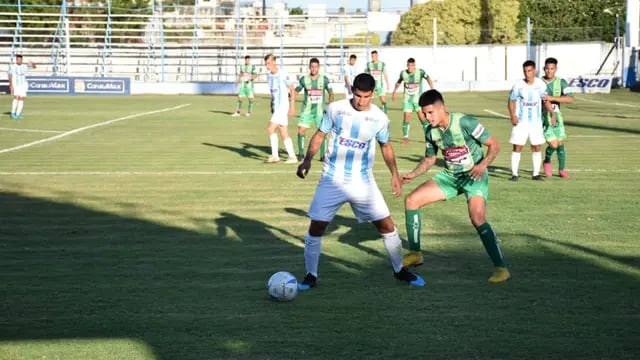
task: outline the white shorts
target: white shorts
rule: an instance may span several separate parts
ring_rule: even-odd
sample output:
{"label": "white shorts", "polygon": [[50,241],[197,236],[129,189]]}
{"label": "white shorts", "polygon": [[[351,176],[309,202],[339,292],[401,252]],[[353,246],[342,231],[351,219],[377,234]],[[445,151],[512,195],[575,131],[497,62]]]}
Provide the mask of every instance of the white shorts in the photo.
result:
{"label": "white shorts", "polygon": [[288,126],[288,109],[286,109],[286,111],[279,110],[273,112],[271,117],[270,122],[276,123],[279,125],[284,126]]}
{"label": "white shorts", "polygon": [[28,88],[28,84],[25,83],[19,86],[14,85],[13,88],[13,94],[11,94],[15,97],[26,97],[27,92]]}
{"label": "white shorts", "polygon": [[524,145],[528,139],[531,145],[540,145],[546,142],[543,131],[542,124],[536,123],[519,122],[518,125],[514,126],[511,133],[510,143],[516,145]]}
{"label": "white shorts", "polygon": [[308,212],[309,217],[313,220],[331,222],[341,206],[345,203],[349,203],[358,222],[367,222],[381,220],[391,215],[381,192],[375,182],[367,183],[349,184],[351,185],[337,184],[329,180],[321,179],[316,189],[316,191]]}

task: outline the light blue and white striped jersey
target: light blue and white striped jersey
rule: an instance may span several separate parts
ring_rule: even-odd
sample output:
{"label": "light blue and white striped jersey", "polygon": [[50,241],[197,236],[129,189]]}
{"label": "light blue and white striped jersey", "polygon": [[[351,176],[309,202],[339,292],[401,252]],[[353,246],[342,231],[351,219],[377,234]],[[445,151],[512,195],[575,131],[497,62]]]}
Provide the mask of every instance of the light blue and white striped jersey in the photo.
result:
{"label": "light blue and white striped jersey", "polygon": [[374,181],[373,170],[376,148],[376,142],[386,143],[390,140],[389,129],[389,117],[372,103],[369,111],[356,111],[348,99],[333,102],[329,105],[318,129],[325,133],[330,133],[330,139],[325,156],[325,161],[321,178],[339,184],[368,183]]}
{"label": "light blue and white striped jersey", "polygon": [[542,123],[542,117],[541,113],[542,107],[543,97],[547,95],[546,85],[540,78],[535,78],[534,83],[530,85],[523,79],[514,84],[509,97],[510,101],[516,101],[516,114],[520,122],[535,123]]}
{"label": "light blue and white striped jersey", "polygon": [[[343,69],[343,79],[344,81],[344,77],[348,77],[350,85],[351,84],[353,84],[353,81],[355,77],[358,73],[356,66],[347,64]],[[345,87],[346,89],[346,84]]]}
{"label": "light blue and white striped jersey", "polygon": [[277,74],[268,73],[267,75],[269,88],[271,93],[273,112],[287,112],[289,108],[289,91],[288,89],[289,85],[293,85],[293,79],[291,79],[288,73],[282,69],[278,69]]}
{"label": "light blue and white striped jersey", "polygon": [[29,65],[24,63],[20,65],[16,64],[11,64],[9,67],[8,74],[12,76],[12,82],[14,86],[21,86],[26,84],[26,72],[32,67]]}

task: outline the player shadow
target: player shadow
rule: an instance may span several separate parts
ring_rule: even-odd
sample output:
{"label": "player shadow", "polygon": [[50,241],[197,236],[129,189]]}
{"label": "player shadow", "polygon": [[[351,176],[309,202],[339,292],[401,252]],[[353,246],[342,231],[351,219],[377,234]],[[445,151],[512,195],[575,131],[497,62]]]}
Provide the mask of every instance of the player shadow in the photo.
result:
{"label": "player shadow", "polygon": [[214,144],[206,142],[200,143],[206,146],[213,147],[234,152],[241,156],[241,157],[260,160],[264,160],[265,156],[271,155],[271,150],[269,146],[265,146],[252,144],[248,143],[241,143],[240,147],[224,145]]}
{"label": "player shadow", "polygon": [[[416,166],[424,157],[424,156],[416,154],[412,155],[404,156],[397,156],[397,159],[404,160],[408,161],[415,164]],[[432,169],[438,168],[442,169],[445,165],[444,159],[442,159],[439,155],[436,159],[436,163]],[[413,168],[410,169],[413,170]]]}
{"label": "player shadow", "polygon": [[[591,123],[584,123],[566,120],[564,122],[565,125],[578,128],[601,130],[624,133],[633,134],[640,134],[640,130],[634,129],[614,127],[604,125],[600,125]],[[611,113],[606,116],[611,117]]]}
{"label": "player shadow", "polygon": [[217,114],[228,115],[233,115],[234,113],[234,111],[215,110],[209,110],[209,112]]}

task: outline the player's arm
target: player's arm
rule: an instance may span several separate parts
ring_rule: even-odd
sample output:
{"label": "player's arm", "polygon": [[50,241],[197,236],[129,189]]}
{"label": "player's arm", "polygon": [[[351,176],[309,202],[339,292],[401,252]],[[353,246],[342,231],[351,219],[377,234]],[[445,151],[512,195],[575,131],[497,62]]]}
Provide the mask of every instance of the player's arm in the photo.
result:
{"label": "player's arm", "polygon": [[252,70],[252,74],[251,81],[255,81],[257,79],[258,75],[259,74],[255,71],[255,67],[253,67]]}
{"label": "player's arm", "polygon": [[402,73],[401,71],[400,76],[395,85],[392,95],[392,101],[395,101],[395,98],[397,91],[401,85],[402,81],[403,81],[402,77]]}
{"label": "player's arm", "polygon": [[429,75],[425,73],[424,79],[425,78],[430,87],[430,89],[434,89],[435,88],[432,80]]}
{"label": "player's arm", "polygon": [[36,63],[35,63],[32,61],[31,61],[26,62],[30,65],[32,69],[36,69]]}
{"label": "player's arm", "polygon": [[328,99],[329,103],[332,103],[334,100],[334,93],[330,83],[328,77],[325,76],[324,83],[324,89],[328,94]]}
{"label": "player's arm", "polygon": [[508,110],[510,115],[511,123],[514,127],[518,124],[519,120],[516,114],[516,100],[511,100],[513,99],[509,98],[508,103]]}
{"label": "player's arm", "polygon": [[386,87],[386,90],[388,93],[389,89],[389,82],[387,72],[386,70],[383,70],[383,74]]}
{"label": "player's arm", "polygon": [[304,179],[308,173],[311,167],[311,163],[312,159],[318,152],[323,141],[325,137],[325,133],[318,129],[314,134],[310,141],[306,154],[302,162],[297,169],[296,175],[302,179]]}
{"label": "player's arm", "polygon": [[550,122],[552,127],[556,125],[556,117],[555,112],[553,108],[553,106],[550,100],[548,99],[550,98],[545,91],[542,96],[543,101],[543,105],[548,113],[550,114]]}
{"label": "player's arm", "polygon": [[565,90],[568,86],[568,82],[567,84],[566,80],[562,79],[561,81],[561,85],[562,95],[560,96],[546,96],[549,101],[560,103],[573,103],[574,99],[571,93],[565,93]]}
{"label": "player's arm", "polygon": [[295,113],[295,106],[297,91],[296,93],[296,88],[294,88],[293,84],[289,84],[288,87],[290,93],[289,102],[290,103],[288,115],[292,117]]}
{"label": "player's arm", "polygon": [[390,142],[383,143],[379,141],[379,144],[383,158],[388,169],[390,170],[392,178],[391,179],[392,190],[394,196],[401,196],[403,192],[402,185],[402,180],[398,172],[398,170],[394,151],[392,146]]}
{"label": "player's arm", "polygon": [[425,156],[411,172],[402,175],[402,180],[403,184],[409,183],[415,178],[427,172],[430,168],[436,164],[436,155],[434,154],[432,155],[430,154]]}
{"label": "player's arm", "polygon": [[500,145],[494,136],[490,136],[481,144],[487,146],[487,151],[482,161],[473,167],[470,172],[470,177],[474,180],[480,180],[483,176],[485,171],[489,165],[493,163],[500,151]]}

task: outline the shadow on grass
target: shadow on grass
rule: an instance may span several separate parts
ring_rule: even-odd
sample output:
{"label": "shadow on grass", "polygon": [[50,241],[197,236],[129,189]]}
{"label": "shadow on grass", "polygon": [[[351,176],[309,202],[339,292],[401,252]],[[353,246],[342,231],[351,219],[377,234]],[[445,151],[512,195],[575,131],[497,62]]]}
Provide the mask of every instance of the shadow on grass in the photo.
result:
{"label": "shadow on grass", "polygon": [[[507,259],[512,265],[514,280],[494,287],[485,282],[492,267],[471,225],[465,225],[465,231],[429,235],[424,242],[426,266],[417,270],[428,279],[426,289],[409,289],[392,279],[381,240],[376,251],[362,246],[361,242],[380,238],[372,225],[360,224],[350,217],[337,216],[329,232],[328,242],[340,225],[349,229],[337,239],[375,257],[365,263],[346,261],[343,256],[322,253],[321,266],[324,277],[335,280],[298,296],[294,302],[285,304],[269,301],[265,287],[268,277],[276,271],[289,270],[300,276],[303,270],[302,234],[293,234],[289,229],[230,210],[208,216],[208,225],[196,231],[4,191],[0,193],[0,283],[0,344],[17,341],[104,339],[131,339],[144,342],[151,348],[155,359],[246,359],[407,358],[418,353],[429,353],[431,358],[546,358],[550,353],[556,358],[636,358],[640,351],[637,327],[640,287],[637,276],[598,265],[602,262],[619,262],[638,269],[637,255],[621,258],[558,239],[547,239],[528,234],[500,234]],[[405,342],[407,323],[421,324],[412,346],[388,346]],[[497,346],[485,346],[495,336],[508,336],[509,341]],[[289,206],[282,210],[297,218],[305,215],[303,211]],[[130,354],[113,349],[113,358],[130,358]],[[37,358],[56,357],[45,349]],[[77,354],[76,359],[91,358],[91,354]],[[592,262],[570,253],[596,258]]]}
{"label": "shadow on grass", "polygon": [[242,157],[247,158],[261,160],[265,160],[267,156],[271,154],[271,150],[269,146],[255,145],[256,144],[244,143],[240,144],[240,146],[233,146],[214,144],[206,142],[203,142],[202,145],[213,147],[225,150],[236,153]]}

